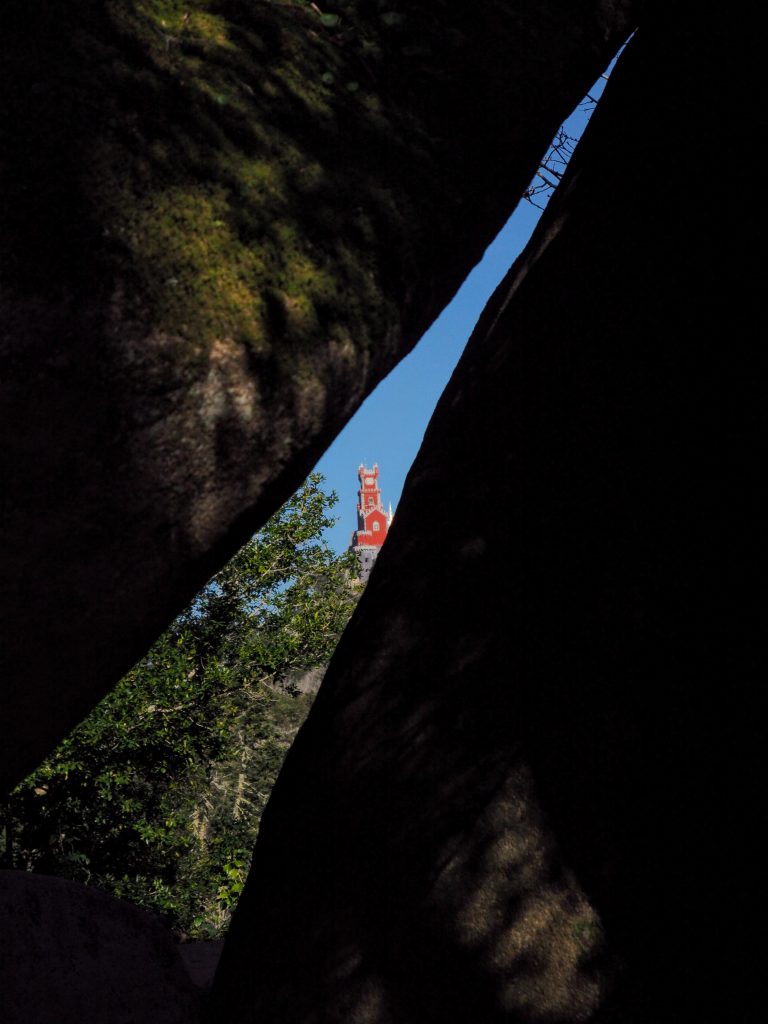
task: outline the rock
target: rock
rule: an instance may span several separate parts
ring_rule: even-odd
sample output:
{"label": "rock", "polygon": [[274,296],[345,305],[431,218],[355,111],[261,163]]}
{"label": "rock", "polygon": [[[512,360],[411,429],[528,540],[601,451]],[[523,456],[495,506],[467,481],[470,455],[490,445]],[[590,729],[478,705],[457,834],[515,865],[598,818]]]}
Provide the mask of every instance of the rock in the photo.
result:
{"label": "rock", "polygon": [[0,1020],[5,1024],[199,1024],[200,1001],[170,934],[150,914],[95,889],[61,879],[23,872],[2,870],[0,874]]}
{"label": "rock", "polygon": [[306,670],[299,670],[289,675],[285,684],[287,689],[295,691],[304,694],[316,694],[321,684],[327,665],[314,667]]}
{"label": "rock", "polygon": [[203,994],[210,990],[224,944],[223,940],[185,942],[178,946],[178,951],[190,978],[195,987]]}
{"label": "rock", "polygon": [[410,3],[407,18],[387,21],[374,4],[346,5],[342,21],[329,25],[306,4],[186,4],[95,3],[10,0],[4,5],[0,75],[6,159],[0,168],[0,324],[3,514],[0,595],[3,624],[0,789],[29,772],[140,656],[200,587],[293,491],[369,391],[413,345],[451,296],[507,218],[555,131],[631,30],[636,5],[625,0],[490,0],[477,8],[460,1]]}
{"label": "rock", "polygon": [[[765,236],[765,203],[745,198],[724,216],[717,206],[764,119],[762,40],[739,21],[673,4],[651,9],[623,55],[564,180],[528,248],[490,302],[433,417],[405,487],[390,535],[264,813],[250,876],[229,933],[212,998],[220,1019],[239,1024],[345,1020],[357,1024],[498,1024],[588,1021],[616,1024],[745,1020],[743,969],[737,960],[745,923],[729,914],[748,883],[757,892],[760,868],[749,868],[756,802],[743,799],[752,776],[743,756],[762,749],[760,571],[755,551],[764,528],[758,450],[766,434],[762,367],[763,269],[752,242]],[[706,138],[707,152],[676,189],[675,175]]]}

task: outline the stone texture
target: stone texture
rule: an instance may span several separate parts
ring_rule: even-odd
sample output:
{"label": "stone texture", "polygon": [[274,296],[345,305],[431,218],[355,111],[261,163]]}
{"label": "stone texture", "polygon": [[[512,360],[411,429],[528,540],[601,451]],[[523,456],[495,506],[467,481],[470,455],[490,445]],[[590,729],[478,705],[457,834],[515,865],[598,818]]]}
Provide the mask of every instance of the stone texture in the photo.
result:
{"label": "stone texture", "polygon": [[[692,1022],[746,1019],[738,924],[720,916],[737,902],[749,831],[736,812],[751,774],[740,755],[757,750],[758,636],[755,594],[760,591],[755,549],[763,521],[756,483],[766,415],[761,391],[762,271],[750,240],[764,238],[764,202],[724,193],[764,119],[761,43],[744,22],[681,3],[655,7],[628,46],[566,177],[530,245],[491,301],[433,418],[404,491],[392,531],[264,815],[251,875],[227,941],[214,992],[216,1013],[233,1024],[464,1024],[506,1022]],[[452,509],[441,519],[437,544],[434,509]]]}
{"label": "stone texture", "polygon": [[396,25],[376,3],[346,4],[338,27],[327,27],[310,5],[160,0],[9,1],[4,5],[0,81],[6,157],[0,169],[0,354],[3,509],[1,572],[3,630],[0,788],[26,774],[126,670],[211,574],[287,498],[372,387],[405,354],[447,301],[506,219],[553,133],[632,28],[634,4],[620,0],[413,3]]}
{"label": "stone texture", "polygon": [[0,1019],[5,1024],[164,1024],[196,1024],[200,1019],[200,1001],[169,933],[149,914],[92,888],[54,878],[17,871],[0,871]]}

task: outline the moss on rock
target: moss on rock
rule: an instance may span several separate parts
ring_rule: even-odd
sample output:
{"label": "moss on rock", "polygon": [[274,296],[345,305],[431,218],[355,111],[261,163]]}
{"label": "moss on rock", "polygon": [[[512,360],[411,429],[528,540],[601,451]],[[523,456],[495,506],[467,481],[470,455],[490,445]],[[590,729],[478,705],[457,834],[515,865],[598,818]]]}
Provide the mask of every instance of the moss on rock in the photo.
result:
{"label": "moss on rock", "polygon": [[[30,164],[39,187],[30,195],[16,185],[10,246],[45,244],[46,255],[29,254],[18,264],[21,276],[44,264],[43,280],[14,282],[48,290],[57,285],[111,293],[119,281],[132,321],[209,344],[218,336],[247,341],[258,356],[267,353],[276,339],[285,347],[311,345],[321,335],[352,337],[366,351],[371,345],[371,328],[384,332],[396,322],[394,302],[370,285],[381,273],[374,220],[387,218],[386,236],[407,234],[408,204],[376,203],[377,177],[360,138],[361,167],[352,169],[340,149],[356,123],[371,130],[365,114],[370,97],[328,83],[357,80],[357,54],[306,4],[261,5],[211,0],[114,0],[107,4],[66,5],[60,14],[62,32],[54,32],[54,12],[45,4],[50,30],[45,35],[47,78],[36,91],[34,70],[18,63],[7,80],[26,110],[15,127],[27,133],[31,97],[42,95],[40,146],[25,147],[19,161]],[[64,147],[63,181],[51,183],[46,172]],[[30,221],[64,221],[61,231],[29,232]],[[387,133],[386,147],[396,144],[397,133],[384,117],[375,130]],[[364,244],[350,257],[349,231]]]}
{"label": "moss on rock", "polygon": [[[325,0],[321,7],[299,0],[6,0],[0,16],[0,352],[8,445],[2,476],[9,486],[3,537],[9,547],[8,646],[2,675],[18,681],[2,737],[22,774],[144,650],[178,608],[293,490],[369,391],[410,348],[451,296],[505,220],[561,119],[604,66],[626,31],[629,0],[490,0],[478,6],[461,1]],[[31,708],[43,702],[51,713],[43,726]],[[24,638],[43,629],[46,637],[32,651]]]}

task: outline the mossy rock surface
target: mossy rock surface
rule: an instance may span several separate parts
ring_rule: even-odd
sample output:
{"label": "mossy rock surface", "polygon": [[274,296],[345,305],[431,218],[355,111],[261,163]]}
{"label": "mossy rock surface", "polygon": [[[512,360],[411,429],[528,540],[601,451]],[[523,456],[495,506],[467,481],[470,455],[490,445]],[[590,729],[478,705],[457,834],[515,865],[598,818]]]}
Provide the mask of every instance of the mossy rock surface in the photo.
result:
{"label": "mossy rock surface", "polygon": [[[4,677],[16,685],[6,712],[9,778],[23,776],[137,658],[173,615],[297,486],[364,397],[409,349],[444,306],[510,213],[554,131],[606,63],[630,26],[628,2],[549,0],[411,3],[218,0],[10,0],[3,6],[0,64],[0,372],[4,436],[14,439],[3,452],[6,635]],[[35,710],[45,700],[49,713],[41,724]]]}
{"label": "mossy rock surface", "polygon": [[[395,192],[387,172],[403,155],[403,130],[388,118],[376,93],[346,88],[364,46],[331,29],[306,4],[117,1],[110,3],[37,4],[33,17],[17,8],[15,47],[5,69],[4,94],[11,97],[4,219],[6,287],[29,294],[111,299],[119,285],[122,320],[206,344],[224,336],[248,343],[257,358],[284,361],[285,353],[313,344],[318,337],[366,350],[396,319],[377,286],[383,247],[370,244],[386,219],[388,240],[397,239],[400,254],[414,211]],[[350,162],[350,147],[359,157],[357,167]]]}

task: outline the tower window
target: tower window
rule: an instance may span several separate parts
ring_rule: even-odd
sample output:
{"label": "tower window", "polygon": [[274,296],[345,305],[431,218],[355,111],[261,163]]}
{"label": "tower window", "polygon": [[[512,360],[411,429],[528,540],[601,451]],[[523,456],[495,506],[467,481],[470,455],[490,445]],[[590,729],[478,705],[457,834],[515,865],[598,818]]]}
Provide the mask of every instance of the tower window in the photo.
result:
{"label": "tower window", "polygon": [[380,523],[377,521],[373,523],[373,530],[376,531],[380,530]]}

